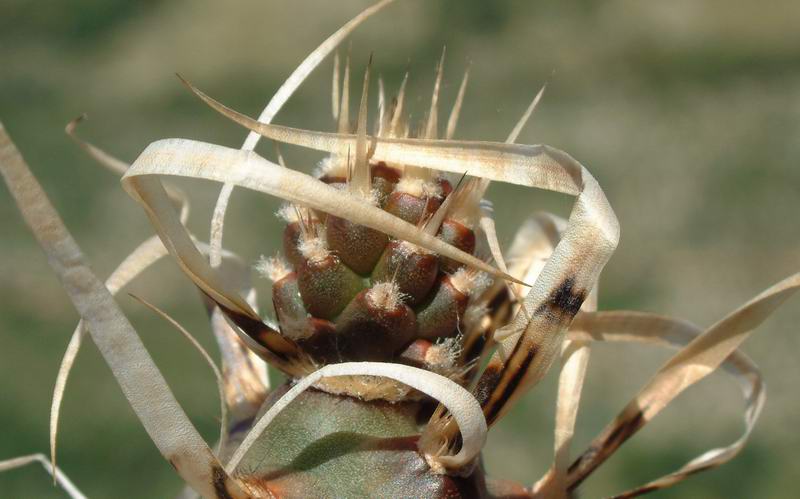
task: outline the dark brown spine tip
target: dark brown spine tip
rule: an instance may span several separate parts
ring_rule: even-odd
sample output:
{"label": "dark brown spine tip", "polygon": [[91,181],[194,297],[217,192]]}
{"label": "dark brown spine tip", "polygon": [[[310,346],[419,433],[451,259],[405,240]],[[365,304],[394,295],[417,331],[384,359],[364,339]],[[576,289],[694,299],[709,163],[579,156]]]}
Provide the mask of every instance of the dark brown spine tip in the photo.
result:
{"label": "dark brown spine tip", "polygon": [[462,318],[468,301],[468,296],[457,289],[450,281],[450,277],[445,275],[440,281],[432,293],[431,297],[416,310],[418,324],[419,326],[418,337],[433,340],[443,337],[448,337],[457,334],[461,316]]}
{"label": "dark brown spine tip", "polygon": [[398,241],[391,241],[387,247],[383,255],[376,266],[372,276],[373,282],[380,282],[391,281],[397,283],[400,293],[406,296],[406,301],[409,305],[414,306],[422,301],[428,294],[435,283],[438,272],[438,257],[432,254],[414,251],[407,246],[404,248],[402,243]]}
{"label": "dark brown spine tip", "polygon": [[384,207],[386,211],[412,224],[417,225],[424,217],[426,218],[434,213],[441,204],[441,200],[438,198],[418,197],[408,193],[403,192],[394,191],[389,196]]}
{"label": "dark brown spine tip", "polygon": [[398,303],[383,305],[374,303],[369,294],[371,290],[364,290],[358,294],[336,320],[337,347],[344,360],[361,361],[388,361],[393,359],[394,355],[409,343],[416,335],[417,325],[413,311],[406,304]]}
{"label": "dark brown spine tip", "polygon": [[345,177],[341,176],[327,175],[327,174],[320,177],[319,180],[327,184],[342,184],[342,185],[346,184],[347,180]]}
{"label": "dark brown spine tip", "polygon": [[327,243],[330,249],[335,252],[346,265],[359,274],[367,275],[371,272],[384,250],[389,240],[386,234],[364,226],[355,224],[348,220],[333,216],[328,216],[326,226]]}
{"label": "dark brown spine tip", "polygon": [[[474,252],[476,244],[476,239],[474,231],[457,221],[450,219],[445,219],[442,224],[438,236],[442,240],[469,254]],[[464,265],[450,258],[440,257],[440,268],[445,272],[452,273]]]}
{"label": "dark brown spine tip", "polygon": [[332,320],[345,308],[350,301],[363,287],[363,280],[345,265],[335,255],[329,255],[318,260],[303,259],[297,267],[299,290],[306,310],[314,316],[325,319]]}

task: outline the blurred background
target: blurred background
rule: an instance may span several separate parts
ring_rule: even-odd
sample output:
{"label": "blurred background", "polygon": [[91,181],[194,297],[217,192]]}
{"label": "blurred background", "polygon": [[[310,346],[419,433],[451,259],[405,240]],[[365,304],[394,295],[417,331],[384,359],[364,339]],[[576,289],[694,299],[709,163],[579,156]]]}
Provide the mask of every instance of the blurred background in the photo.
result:
{"label": "blurred background", "polygon": [[[354,81],[358,81],[371,51],[389,92],[395,91],[408,67],[414,117],[427,111],[436,62],[444,45],[448,46],[442,109],[448,113],[466,64],[473,62],[458,138],[503,140],[540,86],[548,82],[546,95],[519,142],[550,144],[564,149],[586,164],[603,187],[622,224],[622,242],[601,279],[600,306],[604,309],[635,309],[677,315],[707,326],[772,283],[800,269],[798,211],[800,207],[800,2],[776,0],[767,8],[754,2],[719,0],[568,2],[398,0],[353,35]],[[141,209],[121,190],[117,179],[87,158],[63,133],[64,124],[85,111],[91,118],[78,133],[130,162],[150,142],[163,137],[186,137],[239,147],[246,132],[201,105],[173,76],[177,70],[215,98],[254,116],[307,52],[367,5],[368,1],[280,0],[259,1],[75,0],[68,2],[1,0],[0,9],[0,116],[101,277],[108,275],[121,258],[152,233]],[[49,404],[58,364],[78,318],[19,216],[5,188],[0,189],[0,459],[47,450]],[[59,464],[90,497],[171,498],[182,485],[147,437],[94,346],[88,342],[69,382],[62,417]],[[762,368],[768,387],[767,406],[748,446],[731,464],[693,478],[654,497],[783,498],[795,491],[800,369],[800,299],[795,297],[757,332],[744,348]],[[629,442],[585,483],[583,498],[617,493],[670,471],[706,449],[734,441],[742,430],[742,401],[734,381],[717,373],[695,386]],[[555,377],[552,372],[491,434],[485,460],[492,475],[531,483],[545,471],[551,459]],[[593,351],[573,452],[577,454],[635,393],[670,353],[637,346],[598,345]],[[191,418],[210,441],[217,431],[218,403],[212,375],[184,339],[126,295],[119,298]],[[227,218],[226,245],[250,261],[279,249],[278,201],[238,189]],[[207,347],[214,348],[197,294],[171,261],[163,261],[130,289],[165,309],[196,334]],[[508,246],[518,224],[538,208],[569,215],[570,198],[509,186],[493,185],[488,195],[495,203],[501,242]],[[330,60],[317,70],[277,118],[278,123],[330,131]],[[0,474],[1,497],[65,497],[38,466]],[[193,196],[192,231],[204,238],[218,186],[191,180],[182,184]],[[289,165],[310,172],[320,156],[285,147]],[[263,308],[270,310],[267,284],[261,283]],[[272,146],[265,140],[261,152],[272,156]]]}

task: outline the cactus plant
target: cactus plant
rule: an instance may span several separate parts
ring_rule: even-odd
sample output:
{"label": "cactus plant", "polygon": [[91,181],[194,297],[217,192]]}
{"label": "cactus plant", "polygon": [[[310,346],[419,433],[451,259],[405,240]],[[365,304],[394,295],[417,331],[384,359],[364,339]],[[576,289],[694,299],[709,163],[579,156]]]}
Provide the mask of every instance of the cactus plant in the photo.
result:
{"label": "cactus plant", "polygon": [[[751,331],[800,285],[800,274],[781,281],[706,330],[670,317],[627,311],[597,311],[598,278],[619,240],[619,226],[605,194],[587,169],[566,153],[547,146],[514,144],[542,95],[540,91],[504,143],[453,140],[467,82],[466,75],[441,138],[438,114],[444,55],[439,63],[429,110],[421,124],[410,123],[404,111],[405,82],[394,99],[387,99],[381,84],[373,130],[368,130],[370,73],[366,71],[355,123],[350,123],[349,57],[341,86],[338,55],[335,62],[333,108],[338,124],[336,134],[271,125],[274,116],[302,82],[359,24],[392,2],[383,0],[363,12],[321,44],[291,75],[256,120],[224,106],[182,79],[186,87],[212,108],[250,131],[240,150],[184,139],[166,139],[149,145],[131,166],[76,137],[73,122],[67,130],[97,161],[122,174],[123,187],[144,208],[157,233],[127,257],[104,285],[97,279],[4,129],[0,125],[0,168],[12,194],[81,315],[57,382],[51,432],[51,460],[37,456],[1,462],[0,471],[41,460],[72,497],[83,497],[55,466],[55,439],[63,387],[83,337],[90,333],[154,442],[194,493],[207,497],[567,497],[616,450],[684,390],[721,366],[743,380],[748,404],[745,436],[731,445],[702,455],[677,471],[620,495],[631,497],[676,484],[688,476],[727,462],[742,448],[765,399],[756,366],[737,349]],[[201,292],[222,354],[222,370],[203,352],[217,374],[223,414],[220,439],[214,451],[200,438],[111,296],[156,260],[168,253]],[[679,350],[572,464],[570,446],[592,341],[651,343]],[[487,478],[479,456],[488,432],[561,358],[553,465],[538,482],[523,485]],[[223,250],[222,237],[227,203],[236,186],[278,196],[289,203],[281,209],[283,255],[258,261],[257,273],[271,280],[274,320],[257,312],[251,286],[242,277],[240,260]],[[507,254],[500,252],[489,202],[483,198],[490,180],[571,194],[576,200],[568,221],[546,213],[532,216],[520,230]],[[224,183],[213,217],[209,245],[198,244],[186,228],[186,195],[160,181],[170,174]],[[295,171],[252,152],[260,137],[327,152],[314,177]],[[271,389],[264,379],[265,363],[283,372],[289,381]]]}

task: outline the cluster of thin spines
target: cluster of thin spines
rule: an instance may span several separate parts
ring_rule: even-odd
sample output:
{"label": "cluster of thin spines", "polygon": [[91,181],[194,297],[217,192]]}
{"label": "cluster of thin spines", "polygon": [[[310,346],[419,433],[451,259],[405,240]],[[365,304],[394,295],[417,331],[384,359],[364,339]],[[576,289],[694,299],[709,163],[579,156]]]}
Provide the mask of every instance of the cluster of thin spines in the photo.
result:
{"label": "cluster of thin spines", "polygon": [[[257,268],[273,281],[273,304],[281,333],[298,344],[317,364],[367,360],[399,362],[455,375],[470,361],[462,356],[462,339],[470,318],[478,316],[474,298],[490,281],[485,275],[415,245],[342,218],[295,205],[285,205],[278,214],[286,223],[283,235],[283,259],[275,258],[262,261]],[[479,181],[462,179],[456,185],[428,169],[370,161],[366,138],[369,67],[365,76],[355,131],[358,139],[355,150],[329,156],[322,161],[316,175],[320,180],[373,204],[470,254],[476,254],[477,216],[482,192]],[[379,112],[374,133],[382,137],[407,137],[412,133],[403,112],[407,74],[396,97],[387,104],[383,82],[379,81]],[[347,58],[340,97],[338,93],[338,62],[334,71],[334,112],[339,133],[352,133],[349,117],[349,92],[350,66]],[[429,116],[418,128],[424,138],[437,138],[437,113],[443,66],[439,62]],[[448,121],[448,135],[452,133],[458,109]],[[466,77],[455,107],[460,108]]]}

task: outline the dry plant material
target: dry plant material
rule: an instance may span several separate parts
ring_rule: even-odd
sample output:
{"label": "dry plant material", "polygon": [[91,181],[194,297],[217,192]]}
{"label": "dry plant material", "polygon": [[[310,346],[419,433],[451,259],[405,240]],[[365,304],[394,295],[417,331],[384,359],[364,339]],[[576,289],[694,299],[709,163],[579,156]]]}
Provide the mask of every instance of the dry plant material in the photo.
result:
{"label": "dry plant material", "polygon": [[[249,131],[240,150],[186,139],[165,139],[150,144],[130,166],[77,136],[75,120],[66,131],[96,161],[121,177],[124,190],[143,207],[157,233],[136,248],[104,283],[97,278],[4,129],[0,125],[0,171],[19,208],[81,316],[59,370],[51,413],[51,460],[39,454],[0,462],[0,472],[39,461],[72,498],[84,497],[55,465],[59,412],[71,366],[88,331],[151,438],[189,487],[181,497],[425,496],[430,497],[568,497],[602,463],[683,391],[721,366],[740,381],[746,402],[744,434],[729,446],[708,451],[676,471],[617,496],[632,497],[663,488],[732,459],[745,445],[766,399],[758,369],[738,348],[751,332],[800,286],[800,273],[777,283],[706,330],[678,319],[628,311],[597,311],[598,279],[619,241],[619,225],[605,194],[588,169],[567,154],[549,146],[515,144],[541,99],[542,87],[503,143],[453,140],[470,78],[466,70],[441,136],[439,128],[445,52],[437,64],[429,110],[420,124],[409,123],[406,107],[407,73],[395,97],[389,98],[382,78],[377,77],[377,116],[369,117],[372,58],[363,81],[354,127],[350,115],[351,52],[342,64],[336,49],[361,23],[393,2],[385,0],[371,6],[325,40],[287,79],[255,120],[211,98],[181,77],[188,89],[213,109]],[[202,292],[222,358],[221,368],[185,329],[145,298],[137,298],[183,333],[215,372],[221,404],[221,435],[214,452],[196,431],[112,296],[167,254]],[[519,486],[486,478],[479,457],[489,431],[555,364],[560,364],[552,467],[535,483]],[[676,353],[572,463],[571,446],[593,341],[632,342],[677,349]],[[287,225],[280,236],[285,258],[262,258],[256,271],[272,281],[275,321],[259,314],[256,294],[238,258],[223,249],[225,214],[235,186],[267,194],[289,203],[279,212]],[[558,192],[576,198],[568,219],[538,212],[523,225],[505,256],[497,237],[491,205],[483,197],[491,180]],[[333,52],[332,110],[336,132],[323,132],[273,125],[273,119],[302,82]],[[188,195],[161,182],[171,176],[204,179],[223,184],[210,223],[210,244],[204,245],[187,231]],[[315,176],[286,168],[278,143],[310,148],[327,154]],[[253,152],[261,136],[276,142],[276,163]],[[271,389],[265,377],[267,363],[289,377],[285,384]]]}

